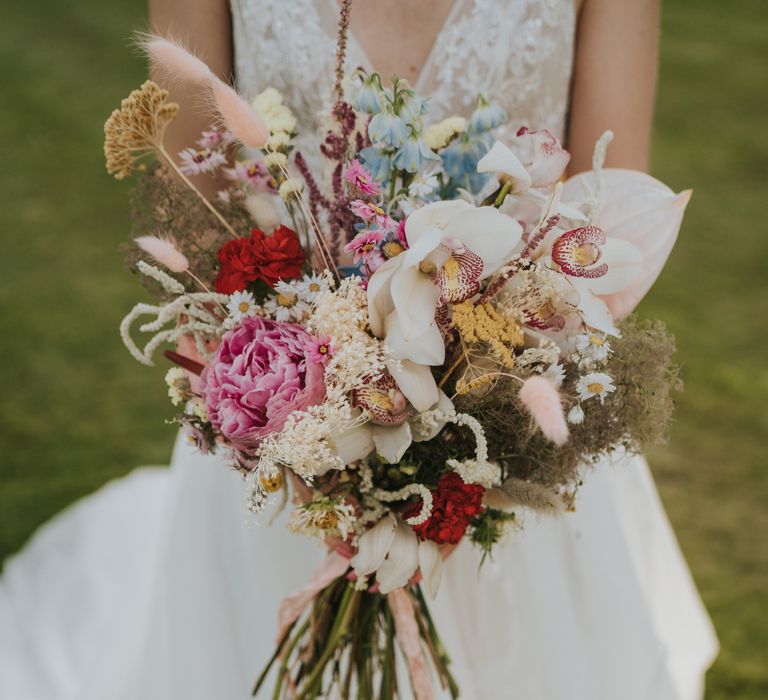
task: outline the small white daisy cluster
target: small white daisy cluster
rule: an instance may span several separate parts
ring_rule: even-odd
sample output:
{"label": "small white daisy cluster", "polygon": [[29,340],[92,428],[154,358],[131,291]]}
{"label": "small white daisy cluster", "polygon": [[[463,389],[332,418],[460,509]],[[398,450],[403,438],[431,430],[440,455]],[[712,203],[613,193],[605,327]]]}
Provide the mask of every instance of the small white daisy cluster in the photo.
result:
{"label": "small white daisy cluster", "polygon": [[568,412],[567,419],[571,424],[579,424],[583,422],[585,415],[581,402],[597,397],[602,404],[608,394],[614,391],[616,387],[611,376],[599,369],[609,357],[611,350],[610,344],[605,335],[593,332],[588,332],[576,336],[574,340],[575,349],[571,356],[571,360],[575,362],[580,370],[586,372],[577,380],[576,389],[579,400]]}
{"label": "small white daisy cluster", "polygon": [[293,532],[322,539],[329,537],[337,537],[346,541],[349,536],[355,532],[357,522],[354,512],[354,507],[347,503],[330,498],[322,497],[295,509],[291,516],[290,528]]}
{"label": "small white daisy cluster", "polygon": [[267,299],[264,305],[264,310],[276,320],[289,322],[302,323],[306,321],[310,312],[312,305],[320,294],[329,290],[329,283],[323,275],[314,273],[310,275],[305,275],[301,280],[289,282],[279,281],[274,288],[275,294]]}

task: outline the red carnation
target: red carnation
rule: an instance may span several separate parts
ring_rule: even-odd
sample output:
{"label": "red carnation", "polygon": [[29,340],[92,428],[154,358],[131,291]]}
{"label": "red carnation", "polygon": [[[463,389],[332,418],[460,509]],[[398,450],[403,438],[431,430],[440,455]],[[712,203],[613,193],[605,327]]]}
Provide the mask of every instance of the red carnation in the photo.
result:
{"label": "red carnation", "polygon": [[[483,512],[482,498],[485,491],[484,487],[465,483],[457,473],[449,472],[441,477],[436,491],[433,491],[433,507],[429,519],[420,525],[412,526],[417,535],[422,539],[428,539],[440,544],[456,544],[461,540],[470,521]],[[404,518],[411,518],[421,511],[421,501],[413,506],[404,514]]]}
{"label": "red carnation", "polygon": [[249,284],[257,280],[261,280],[273,288],[278,281],[294,279],[300,276],[305,259],[305,254],[297,235],[293,230],[281,225],[269,235],[258,229],[253,229],[250,236],[227,242],[219,251],[217,257],[221,266],[215,284],[216,292],[230,294],[245,289]]}

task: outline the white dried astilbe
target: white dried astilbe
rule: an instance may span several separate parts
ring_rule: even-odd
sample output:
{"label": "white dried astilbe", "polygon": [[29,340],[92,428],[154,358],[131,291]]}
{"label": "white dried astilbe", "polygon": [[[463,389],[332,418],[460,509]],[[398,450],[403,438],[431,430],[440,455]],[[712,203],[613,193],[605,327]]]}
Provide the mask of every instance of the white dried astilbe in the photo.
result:
{"label": "white dried astilbe", "polygon": [[[139,271],[159,282],[169,293],[178,295],[175,299],[163,305],[137,304],[123,320],[120,326],[121,338],[132,356],[141,363],[152,367],[154,351],[163,343],[175,343],[186,335],[192,335],[198,350],[203,357],[209,357],[205,344],[207,340],[220,336],[223,332],[223,319],[212,312],[207,306],[225,304],[228,299],[227,295],[206,292],[200,293],[185,293],[183,286],[177,281],[157,268],[142,261],[137,264]],[[156,319],[140,326],[139,331],[154,334],[141,350],[131,337],[131,328],[136,320],[147,315]]]}
{"label": "white dried astilbe", "polygon": [[337,289],[323,292],[316,297],[308,325],[310,330],[319,337],[330,338],[333,352],[327,363],[325,373],[330,402],[345,401],[346,394],[365,383],[381,376],[385,369],[385,351],[383,343],[368,332],[368,304],[366,292],[356,276],[341,280]]}

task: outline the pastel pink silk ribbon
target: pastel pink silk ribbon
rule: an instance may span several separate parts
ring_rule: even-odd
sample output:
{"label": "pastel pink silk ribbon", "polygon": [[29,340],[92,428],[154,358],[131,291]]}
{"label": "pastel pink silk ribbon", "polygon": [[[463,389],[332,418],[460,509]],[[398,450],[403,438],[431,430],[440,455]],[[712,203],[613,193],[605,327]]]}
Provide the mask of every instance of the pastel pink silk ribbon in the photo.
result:
{"label": "pastel pink silk ribbon", "polygon": [[387,601],[394,618],[397,637],[407,662],[411,679],[413,690],[416,700],[433,700],[433,692],[430,672],[421,646],[419,632],[411,599],[403,588],[391,592],[387,596]]}
{"label": "pastel pink silk ribbon", "polygon": [[289,628],[298,618],[318,593],[331,583],[345,574],[349,567],[349,558],[343,556],[334,550],[330,551],[322,565],[315,571],[309,583],[301,589],[283,599],[278,612],[278,625],[277,644],[281,641]]}

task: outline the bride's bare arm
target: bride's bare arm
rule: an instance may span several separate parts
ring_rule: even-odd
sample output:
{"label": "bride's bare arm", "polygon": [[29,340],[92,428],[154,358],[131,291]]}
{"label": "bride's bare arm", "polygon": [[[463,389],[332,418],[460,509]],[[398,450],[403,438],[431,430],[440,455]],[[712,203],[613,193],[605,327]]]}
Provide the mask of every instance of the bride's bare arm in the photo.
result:
{"label": "bride's bare arm", "polygon": [[[232,73],[232,40],[231,19],[227,0],[149,0],[149,15],[151,31],[180,40],[209,65],[212,70],[225,80],[229,80]],[[175,154],[194,143],[202,131],[210,123],[210,118],[201,107],[202,99],[198,90],[174,84],[171,88],[172,99],[180,104],[181,110],[168,131],[166,141],[169,152]]]}
{"label": "bride's bare arm", "polygon": [[575,173],[591,168],[592,149],[597,138],[608,128],[614,131],[615,139],[608,150],[607,166],[647,170],[656,81],[659,31],[660,0],[584,0],[580,10],[576,41],[573,87],[568,137],[568,145],[573,157],[568,171]]}

